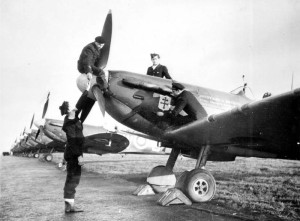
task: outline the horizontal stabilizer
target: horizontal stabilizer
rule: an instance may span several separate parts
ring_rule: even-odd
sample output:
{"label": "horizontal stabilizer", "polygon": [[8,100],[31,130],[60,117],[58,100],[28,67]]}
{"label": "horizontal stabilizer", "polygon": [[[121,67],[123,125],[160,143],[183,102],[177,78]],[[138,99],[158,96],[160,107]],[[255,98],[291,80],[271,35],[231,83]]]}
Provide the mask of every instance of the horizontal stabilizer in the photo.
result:
{"label": "horizontal stabilizer", "polygon": [[86,137],[85,142],[85,146],[88,147],[89,152],[93,153],[97,153],[101,154],[106,153],[118,153],[124,150],[128,147],[129,143],[129,141],[126,137],[116,133],[97,133],[99,134],[94,134]]}

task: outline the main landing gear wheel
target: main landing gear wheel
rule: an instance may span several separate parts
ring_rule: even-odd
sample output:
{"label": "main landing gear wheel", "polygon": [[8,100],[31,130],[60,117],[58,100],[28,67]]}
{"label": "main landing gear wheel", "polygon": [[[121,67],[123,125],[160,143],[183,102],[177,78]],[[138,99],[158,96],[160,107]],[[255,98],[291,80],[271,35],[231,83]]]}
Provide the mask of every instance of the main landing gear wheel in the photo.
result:
{"label": "main landing gear wheel", "polygon": [[151,186],[156,193],[161,193],[166,191],[167,189],[172,188],[174,187],[176,182],[176,178],[174,174],[171,169],[168,169],[167,167],[160,165],[161,166],[154,167],[150,172],[147,178],[147,181]]}
{"label": "main landing gear wheel", "polygon": [[38,152],[37,154],[36,152],[34,155],[34,158],[38,158],[39,156]]}
{"label": "main landing gear wheel", "polygon": [[201,169],[195,169],[191,171],[190,171],[185,182],[185,192],[190,199],[194,202],[205,202],[210,200],[214,197],[216,190],[216,183],[214,178],[208,171]]}
{"label": "main landing gear wheel", "polygon": [[53,158],[52,154],[48,154],[45,156],[45,160],[48,162],[51,162]]}

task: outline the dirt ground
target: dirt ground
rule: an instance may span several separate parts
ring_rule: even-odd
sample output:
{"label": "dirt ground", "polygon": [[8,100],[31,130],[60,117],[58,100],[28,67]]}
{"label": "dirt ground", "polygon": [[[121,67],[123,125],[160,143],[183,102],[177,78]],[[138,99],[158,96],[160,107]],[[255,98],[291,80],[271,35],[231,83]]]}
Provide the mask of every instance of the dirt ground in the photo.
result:
{"label": "dirt ground", "polygon": [[[207,167],[217,179],[217,193],[213,200],[209,202],[190,206],[182,205],[172,205],[168,207],[161,207],[157,202],[161,195],[143,196],[132,196],[134,191],[140,184],[144,184],[148,173],[154,166],[165,164],[168,156],[112,155],[99,156],[86,154],[84,157],[86,161],[99,161],[99,162],[86,164],[83,168],[83,172],[81,182],[77,189],[76,201],[86,212],[77,214],[64,214],[63,189],[66,173],[55,166],[61,160],[62,154],[56,153],[52,163],[47,163],[37,159],[22,157],[1,157],[1,205],[0,220],[259,220],[298,220],[300,185],[299,162],[289,161],[272,161],[268,162],[255,159],[238,158],[236,162],[226,163],[208,163]],[[177,174],[187,169],[192,169],[195,164],[194,160],[180,158],[177,162],[174,169]],[[274,198],[274,193],[284,195],[285,193],[280,187],[287,190],[291,198],[285,197],[285,201],[279,202],[280,208],[277,204],[279,199]],[[273,198],[260,199],[259,193],[263,190],[262,195],[273,194]],[[263,177],[273,183],[277,187],[272,189]],[[277,180],[273,177],[279,166],[282,172],[277,175]],[[260,181],[264,184],[261,190]]]}

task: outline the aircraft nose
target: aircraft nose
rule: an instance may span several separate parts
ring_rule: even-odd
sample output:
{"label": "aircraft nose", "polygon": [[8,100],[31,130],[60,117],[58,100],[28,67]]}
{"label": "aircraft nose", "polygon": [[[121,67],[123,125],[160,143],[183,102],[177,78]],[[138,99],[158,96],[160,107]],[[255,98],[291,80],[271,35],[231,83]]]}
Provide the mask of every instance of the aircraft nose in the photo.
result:
{"label": "aircraft nose", "polygon": [[34,125],[38,128],[46,126],[45,125],[46,120],[44,119],[41,119],[34,121]]}
{"label": "aircraft nose", "polygon": [[33,129],[27,129],[25,132],[26,135],[31,134],[32,130]]}

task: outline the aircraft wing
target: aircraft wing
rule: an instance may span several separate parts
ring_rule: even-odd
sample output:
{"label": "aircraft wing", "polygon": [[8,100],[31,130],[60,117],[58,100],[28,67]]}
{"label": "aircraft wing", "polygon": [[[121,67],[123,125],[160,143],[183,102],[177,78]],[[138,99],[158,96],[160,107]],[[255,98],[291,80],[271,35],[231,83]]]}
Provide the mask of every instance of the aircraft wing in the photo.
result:
{"label": "aircraft wing", "polygon": [[225,152],[230,153],[236,156],[245,156],[268,157],[294,159],[300,159],[300,88],[283,94],[266,98],[259,101],[255,101],[222,113],[214,115],[166,132],[167,139],[177,143],[188,148],[194,149],[199,148],[203,145],[210,144],[213,152]]}

